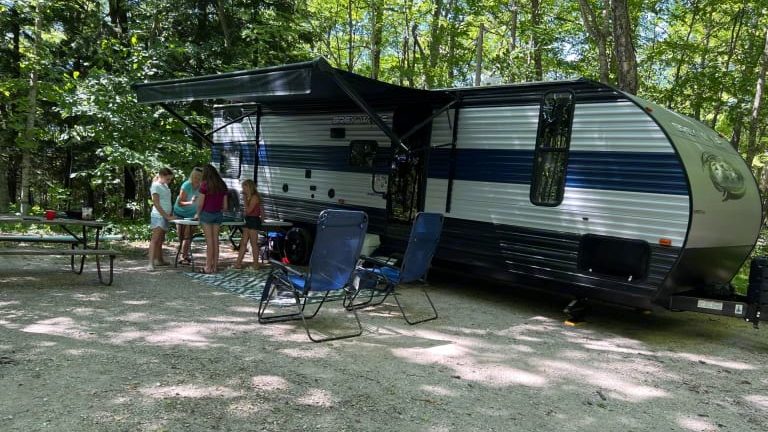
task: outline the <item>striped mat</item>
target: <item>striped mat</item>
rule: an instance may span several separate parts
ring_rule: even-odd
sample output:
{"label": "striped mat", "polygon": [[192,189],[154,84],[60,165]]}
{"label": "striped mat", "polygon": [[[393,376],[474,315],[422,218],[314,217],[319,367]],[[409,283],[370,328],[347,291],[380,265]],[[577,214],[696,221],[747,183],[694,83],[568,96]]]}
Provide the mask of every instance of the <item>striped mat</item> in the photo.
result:
{"label": "striped mat", "polygon": [[230,269],[219,273],[211,274],[206,274],[190,272],[185,273],[185,275],[195,280],[229,291],[233,293],[252,300],[259,301],[261,297],[263,288],[267,278],[271,272],[271,268],[266,268],[262,269],[246,269],[240,270]]}

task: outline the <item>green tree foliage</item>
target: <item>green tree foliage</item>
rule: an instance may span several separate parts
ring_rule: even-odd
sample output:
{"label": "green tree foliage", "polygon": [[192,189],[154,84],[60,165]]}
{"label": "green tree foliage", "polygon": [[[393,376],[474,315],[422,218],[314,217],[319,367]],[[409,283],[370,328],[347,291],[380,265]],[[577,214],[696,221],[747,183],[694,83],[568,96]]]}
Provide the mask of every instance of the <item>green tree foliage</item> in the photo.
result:
{"label": "green tree foliage", "polygon": [[[622,82],[617,55],[611,0],[271,0],[0,0],[0,211],[20,198],[20,162],[25,152],[35,161],[30,186],[33,201],[45,206],[77,206],[83,200],[92,202],[102,214],[127,215],[148,210],[146,192],[153,170],[166,165],[183,172],[209,158],[208,149],[165,111],[136,104],[130,83],[239,70],[305,60],[322,54],[337,67],[389,82],[426,89],[471,85],[478,69],[483,85],[585,77],[617,84]],[[765,39],[768,0],[627,0],[629,20],[621,30],[629,33],[638,63],[639,94],[714,126],[745,155]],[[764,102],[757,117],[754,168],[758,178],[764,178],[766,119]],[[174,107],[203,129],[210,129],[210,106],[198,103]],[[26,114],[30,109],[30,72],[37,71],[38,88],[31,139],[25,140]],[[41,27],[39,44],[34,44],[36,18]]]}

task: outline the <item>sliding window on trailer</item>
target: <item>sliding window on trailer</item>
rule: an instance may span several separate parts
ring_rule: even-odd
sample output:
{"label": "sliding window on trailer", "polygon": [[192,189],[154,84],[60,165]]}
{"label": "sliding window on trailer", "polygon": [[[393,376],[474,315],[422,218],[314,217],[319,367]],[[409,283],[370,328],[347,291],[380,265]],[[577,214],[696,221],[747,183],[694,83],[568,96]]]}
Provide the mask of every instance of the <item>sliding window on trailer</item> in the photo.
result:
{"label": "sliding window on trailer", "polygon": [[575,94],[570,91],[553,91],[544,94],[540,107],[539,119],[533,165],[530,194],[530,200],[534,205],[554,207],[560,205],[563,200],[573,119]]}

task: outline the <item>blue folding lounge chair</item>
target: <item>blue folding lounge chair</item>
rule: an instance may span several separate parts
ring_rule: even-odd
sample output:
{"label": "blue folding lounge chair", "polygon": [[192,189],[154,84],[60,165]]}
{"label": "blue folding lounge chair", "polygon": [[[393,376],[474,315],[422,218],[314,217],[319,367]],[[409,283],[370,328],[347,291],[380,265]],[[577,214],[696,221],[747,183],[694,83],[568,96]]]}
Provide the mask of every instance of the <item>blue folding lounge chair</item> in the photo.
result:
{"label": "blue folding lounge chair", "polygon": [[350,310],[382,304],[390,294],[392,294],[406,322],[411,325],[436,319],[438,314],[434,305],[426,290],[422,289],[434,314],[418,320],[411,321],[406,313],[395,292],[395,288],[400,284],[418,281],[425,282],[432,258],[439,242],[443,224],[443,215],[438,213],[419,213],[414,220],[407,247],[399,268],[388,263],[369,257],[362,257],[366,265],[373,266],[358,268],[356,275],[357,289],[344,305]]}
{"label": "blue folding lounge chair", "polygon": [[[317,342],[359,336],[362,332],[362,327],[356,312],[352,311],[357,324],[357,332],[322,338],[314,338],[306,321],[316,316],[324,303],[335,300],[344,302],[348,294],[348,286],[361,252],[369,219],[363,211],[325,210],[319,214],[315,241],[307,272],[303,273],[277,261],[271,261],[274,268],[267,280],[263,290],[258,312],[258,319],[261,324],[301,319],[310,340]],[[271,305],[276,308],[289,307],[297,311],[283,314],[266,311]],[[314,311],[310,313],[306,312],[309,305],[314,305]]]}

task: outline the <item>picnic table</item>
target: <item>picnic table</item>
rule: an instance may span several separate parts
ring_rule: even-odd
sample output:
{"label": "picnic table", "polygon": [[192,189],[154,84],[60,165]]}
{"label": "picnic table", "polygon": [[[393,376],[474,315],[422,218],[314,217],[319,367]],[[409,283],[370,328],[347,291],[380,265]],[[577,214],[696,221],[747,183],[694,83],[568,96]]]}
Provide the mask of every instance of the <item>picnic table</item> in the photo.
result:
{"label": "picnic table", "polygon": [[[232,244],[234,249],[238,250],[241,245],[235,242],[234,236],[238,231],[242,234],[242,228],[245,224],[244,220],[240,218],[225,218],[221,225],[229,229],[228,238]],[[285,229],[293,226],[292,222],[267,219],[262,221],[262,228],[267,234]],[[199,220],[190,218],[172,220],[176,225],[191,226],[200,226]],[[174,267],[178,267],[182,250],[182,240],[180,237],[178,244],[174,261]],[[190,241],[196,238],[201,238],[205,236],[202,232],[197,232],[188,238]],[[190,258],[192,269],[194,271],[194,256],[190,248]],[[270,247],[268,241],[267,248]],[[270,249],[267,249],[267,255]]]}
{"label": "picnic table", "polygon": [[[71,270],[77,274],[82,274],[86,256],[91,255],[95,257],[97,270],[100,282],[111,285],[113,277],[113,264],[117,251],[100,249],[101,230],[108,225],[102,221],[73,219],[58,217],[51,219],[34,216],[0,215],[0,224],[44,225],[59,227],[65,235],[54,236],[36,235],[21,235],[0,231],[0,241],[4,242],[27,243],[38,243],[69,244],[71,249],[42,249],[0,248],[0,255],[59,255],[70,256],[70,262]],[[102,276],[100,257],[109,256],[109,279],[105,282]],[[80,266],[76,269],[75,262],[75,256],[80,256]],[[89,230],[94,231],[95,235],[90,239]]]}

